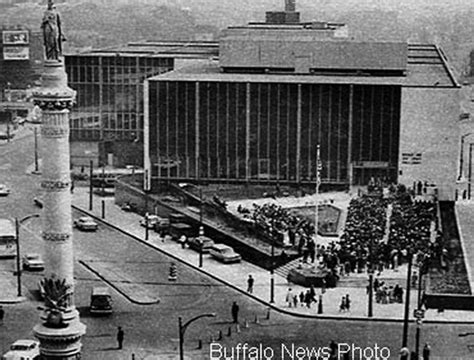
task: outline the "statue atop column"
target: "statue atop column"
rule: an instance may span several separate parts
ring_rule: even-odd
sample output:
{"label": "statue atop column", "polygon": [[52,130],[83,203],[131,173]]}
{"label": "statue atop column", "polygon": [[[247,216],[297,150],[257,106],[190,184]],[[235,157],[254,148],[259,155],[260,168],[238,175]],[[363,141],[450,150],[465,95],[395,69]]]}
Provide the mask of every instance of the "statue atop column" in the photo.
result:
{"label": "statue atop column", "polygon": [[62,54],[62,43],[65,39],[62,33],[60,16],[56,9],[56,7],[52,0],[48,0],[47,10],[44,13],[41,28],[43,32],[44,45],[45,49],[45,55],[47,60],[60,60],[59,58]]}

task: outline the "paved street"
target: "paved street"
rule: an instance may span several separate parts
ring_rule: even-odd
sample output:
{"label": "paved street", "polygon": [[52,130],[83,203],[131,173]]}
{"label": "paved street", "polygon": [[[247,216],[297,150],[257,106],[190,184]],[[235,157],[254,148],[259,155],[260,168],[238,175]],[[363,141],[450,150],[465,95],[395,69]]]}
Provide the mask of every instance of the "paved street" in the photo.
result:
{"label": "paved street", "polygon": [[[80,311],[82,321],[89,327],[83,341],[83,358],[88,359],[131,359],[132,352],[139,359],[158,359],[177,358],[177,320],[180,315],[185,320],[201,313],[216,312],[216,319],[202,319],[190,326],[186,333],[186,353],[189,359],[209,359],[209,342],[211,338],[223,346],[231,347],[245,342],[255,345],[271,346],[278,357],[283,344],[290,346],[325,347],[333,339],[339,342],[353,343],[360,347],[378,346],[390,348],[390,358],[396,358],[401,344],[402,325],[398,322],[372,322],[344,319],[348,314],[335,314],[339,319],[302,318],[272,311],[267,320],[267,305],[183,263],[178,264],[178,283],[168,283],[167,276],[172,258],[148,245],[101,223],[97,234],[74,231],[75,251],[76,305]],[[40,211],[31,201],[39,188],[39,177],[26,173],[26,166],[33,163],[32,136],[1,145],[0,167],[9,171],[0,171],[0,183],[7,183],[12,189],[12,195],[0,199],[0,217],[20,217]],[[37,282],[43,273],[24,272],[23,290],[26,300],[17,304],[5,304],[6,312],[4,324],[0,326],[0,353],[5,352],[8,345],[17,338],[32,338],[31,328],[38,322]],[[436,324],[423,324],[421,343],[430,342],[434,359],[469,359],[473,358],[474,336],[459,337],[458,333],[474,333],[474,325]],[[99,283],[112,287],[115,313],[110,317],[102,318],[91,317],[87,310],[91,288]],[[247,263],[238,268],[233,265],[223,265],[206,258],[203,269],[209,271],[212,267],[236,287],[244,290],[246,273],[260,274],[260,269]],[[41,219],[30,219],[21,227],[20,237],[23,252],[41,251],[42,244],[39,236]],[[11,294],[16,297],[16,282],[13,276],[14,262],[10,260],[0,260],[0,295]],[[173,242],[163,242],[151,231],[153,238],[151,244],[197,266],[198,254],[188,249],[183,250]],[[264,272],[257,280],[255,295],[268,301],[268,273]],[[240,304],[240,333],[235,325],[231,324],[230,306],[233,300]],[[120,225],[131,231],[140,231],[143,239],[144,229],[138,226],[138,217],[127,213],[129,223],[122,222]],[[123,326],[125,331],[124,350],[116,350],[115,332],[118,325]],[[276,306],[284,306],[282,294],[287,292],[287,283],[277,280]],[[357,293],[351,294],[354,302],[353,315],[364,315],[366,309],[363,301],[358,309]],[[325,316],[339,305],[327,299],[324,303]],[[409,345],[413,346],[415,326],[410,324]],[[109,202],[106,214],[111,217],[113,204]],[[81,188],[75,194],[76,206],[81,194]],[[197,350],[198,340],[203,340],[203,349]],[[317,311],[298,309],[303,314]],[[72,217],[78,217],[79,213],[75,210]],[[220,331],[223,339],[218,340]]]}

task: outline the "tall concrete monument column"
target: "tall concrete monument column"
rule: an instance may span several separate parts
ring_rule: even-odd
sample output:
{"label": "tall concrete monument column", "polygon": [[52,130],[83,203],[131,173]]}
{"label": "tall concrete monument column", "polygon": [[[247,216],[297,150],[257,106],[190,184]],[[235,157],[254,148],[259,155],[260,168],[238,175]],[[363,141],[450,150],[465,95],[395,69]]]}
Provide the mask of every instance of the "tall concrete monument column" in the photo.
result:
{"label": "tall concrete monument column", "polygon": [[43,191],[42,236],[44,243],[45,277],[43,281],[45,293],[45,302],[40,315],[40,323],[34,327],[33,332],[40,342],[41,358],[45,360],[69,360],[81,358],[81,337],[85,334],[86,326],[80,322],[79,314],[74,305],[74,291],[73,266],[74,262],[72,233],[70,159],[69,144],[69,110],[72,106],[75,98],[75,91],[67,86],[67,77],[61,55],[62,34],[60,30],[60,20],[53,4],[50,0],[43,21],[43,26],[46,59],[41,81],[41,86],[33,95],[35,104],[42,109],[41,133],[42,137],[42,177],[41,186]]}

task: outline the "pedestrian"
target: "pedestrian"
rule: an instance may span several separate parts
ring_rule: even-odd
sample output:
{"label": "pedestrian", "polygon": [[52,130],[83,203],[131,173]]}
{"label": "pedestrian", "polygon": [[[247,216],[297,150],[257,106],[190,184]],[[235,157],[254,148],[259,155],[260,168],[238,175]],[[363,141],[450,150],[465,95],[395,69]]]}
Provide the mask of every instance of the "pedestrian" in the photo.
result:
{"label": "pedestrian", "polygon": [[70,191],[72,195],[74,193],[74,189],[75,183],[74,185],[74,180],[71,181]]}
{"label": "pedestrian", "polygon": [[287,294],[285,300],[289,308],[290,307],[291,309],[293,298],[292,288],[289,288],[287,292]]}
{"label": "pedestrian", "polygon": [[233,321],[233,323],[238,323],[239,305],[234,301],[232,305],[231,310]]}
{"label": "pedestrian", "polygon": [[350,311],[351,301],[351,300],[348,293],[347,295],[346,293],[345,303],[345,307],[347,311]]}
{"label": "pedestrian", "polygon": [[251,294],[253,293],[254,277],[253,279],[252,275],[249,275],[247,281],[247,292]]}
{"label": "pedestrian", "polygon": [[430,346],[428,343],[425,343],[422,354],[423,356],[423,360],[429,360],[430,358],[431,347]]}
{"label": "pedestrian", "polygon": [[305,296],[304,291],[301,291],[299,297],[300,305],[303,306],[304,306],[305,298]]}
{"label": "pedestrian", "polygon": [[298,304],[298,295],[295,294],[293,297],[293,303],[295,308],[297,308]]}
{"label": "pedestrian", "polygon": [[346,303],[344,295],[341,300],[340,306],[339,308],[339,312],[345,312],[346,308]]}
{"label": "pedestrian", "polygon": [[329,345],[330,350],[331,354],[331,356],[336,356],[338,348],[338,344],[333,340],[332,340]]}
{"label": "pedestrian", "polygon": [[3,307],[3,306],[0,305],[0,324],[3,324],[4,314],[5,316],[5,311]]}
{"label": "pedestrian", "polygon": [[307,308],[311,308],[311,301],[312,303],[311,295],[309,290],[307,290],[305,294],[305,296],[304,300],[306,304]]}
{"label": "pedestrian", "polygon": [[118,327],[117,335],[118,349],[122,349],[123,348],[124,332],[121,326]]}

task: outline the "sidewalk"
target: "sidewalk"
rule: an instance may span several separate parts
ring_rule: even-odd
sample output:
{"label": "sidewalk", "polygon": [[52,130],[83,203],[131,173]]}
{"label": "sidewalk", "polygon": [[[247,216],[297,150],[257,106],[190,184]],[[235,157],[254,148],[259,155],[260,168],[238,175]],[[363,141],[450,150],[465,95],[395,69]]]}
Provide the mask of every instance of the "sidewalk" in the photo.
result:
{"label": "sidewalk", "polygon": [[[182,249],[180,244],[170,240],[164,240],[155,232],[150,229],[148,244],[178,259],[243,292],[246,292],[248,275],[252,274],[255,280],[252,297],[271,306],[280,311],[298,316],[321,317],[339,319],[347,319],[370,320],[367,316],[367,296],[365,286],[338,287],[333,289],[327,289],[324,295],[320,289],[316,289],[318,299],[320,295],[323,299],[323,315],[317,315],[318,307],[316,303],[309,309],[300,305],[296,308],[288,306],[285,301],[288,290],[291,286],[293,294],[298,294],[307,289],[297,285],[288,284],[287,280],[278,274],[274,274],[275,285],[274,294],[275,303],[270,305],[270,276],[269,271],[244,261],[238,264],[222,264],[214,260],[207,254],[203,254],[203,267],[199,269],[199,253],[190,249]],[[141,241],[145,242],[145,229],[139,225],[140,216],[136,213],[124,212],[114,203],[114,197],[105,198],[94,195],[94,204],[93,211],[89,212],[89,196],[87,188],[76,188],[73,198],[73,205],[84,212],[101,219],[101,201],[104,200],[105,206],[105,217],[104,221],[134,236]],[[474,312],[445,310],[442,314],[434,310],[427,310],[425,316],[425,321],[436,322],[474,322]],[[404,304],[377,304],[374,299],[372,320],[402,321],[404,312]],[[407,267],[403,266],[397,271],[389,270],[382,273],[378,280],[384,280],[388,285],[398,282],[405,283]],[[339,305],[342,297],[349,294],[352,301],[350,312],[339,312]],[[414,320],[413,311],[416,307],[417,291],[412,288],[410,299],[410,319]],[[360,278],[360,283],[365,284],[366,274],[353,274],[351,278]]]}

